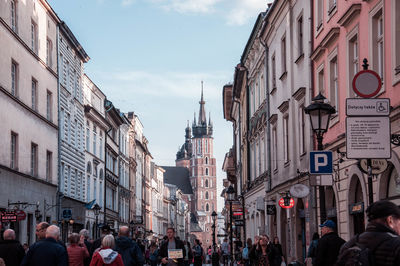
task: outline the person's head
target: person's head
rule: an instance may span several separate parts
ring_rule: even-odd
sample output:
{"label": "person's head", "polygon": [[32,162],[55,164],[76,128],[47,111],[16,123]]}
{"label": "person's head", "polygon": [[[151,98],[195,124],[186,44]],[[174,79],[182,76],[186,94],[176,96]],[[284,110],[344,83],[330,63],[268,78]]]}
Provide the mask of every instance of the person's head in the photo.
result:
{"label": "person's head", "polygon": [[255,243],[258,243],[260,239],[260,236],[257,235],[253,238],[255,239]]}
{"label": "person's head", "polygon": [[175,233],[175,229],[171,227],[167,229],[167,234],[168,240],[170,240],[174,239]]}
{"label": "person's head", "polygon": [[129,237],[129,227],[127,226],[122,226],[119,229],[119,233],[117,234],[121,237]]}
{"label": "person's head", "polygon": [[199,239],[195,239],[195,243],[196,245],[200,245],[200,240]]}
{"label": "person's head", "polygon": [[36,225],[36,234],[37,240],[41,240],[46,238],[46,231],[49,226],[50,225],[46,222],[42,222]]}
{"label": "person's head", "polygon": [[269,241],[269,237],[266,235],[261,235],[259,240],[259,244],[261,247],[265,247],[267,246]]}
{"label": "person's head", "polygon": [[223,241],[226,242],[229,240],[226,238],[225,237]]}
{"label": "person's head", "polygon": [[89,240],[89,231],[86,229],[82,229],[81,231],[80,229],[79,235],[85,237],[83,238],[87,240],[88,238]]}
{"label": "person's head", "polygon": [[102,241],[102,248],[107,249],[113,249],[115,245],[115,240],[112,234],[109,234],[105,236],[104,237]]}
{"label": "person's head", "polygon": [[68,240],[69,244],[78,244],[80,239],[80,235],[76,233],[71,233],[73,234],[69,235]]}
{"label": "person's head", "polygon": [[10,229],[8,229],[4,231],[3,235],[3,239],[6,240],[15,240],[16,237],[15,234],[14,230]]}
{"label": "person's head", "polygon": [[322,224],[318,226],[321,227],[321,232],[322,236],[324,235],[335,231],[336,226],[335,222],[334,222],[331,220],[327,220]]}
{"label": "person's head", "polygon": [[59,227],[55,225],[53,225],[49,226],[46,230],[45,237],[48,238],[52,238],[56,240],[58,240],[60,235],[60,231]]}
{"label": "person's head", "polygon": [[250,238],[248,238],[246,242],[248,247],[251,247],[252,245],[252,239]]}
{"label": "person's head", "polygon": [[279,239],[276,235],[274,238],[274,244],[279,244]]}
{"label": "person's head", "polygon": [[386,200],[381,200],[371,204],[366,211],[369,222],[372,222],[382,224],[390,228],[400,235],[400,210],[398,206],[391,202]]}
{"label": "person's head", "polygon": [[312,240],[318,240],[319,239],[319,235],[318,232],[314,232],[313,237],[312,235]]}
{"label": "person's head", "polygon": [[107,225],[103,225],[101,229],[102,236],[105,236],[111,233],[111,229],[110,226],[106,224]]}

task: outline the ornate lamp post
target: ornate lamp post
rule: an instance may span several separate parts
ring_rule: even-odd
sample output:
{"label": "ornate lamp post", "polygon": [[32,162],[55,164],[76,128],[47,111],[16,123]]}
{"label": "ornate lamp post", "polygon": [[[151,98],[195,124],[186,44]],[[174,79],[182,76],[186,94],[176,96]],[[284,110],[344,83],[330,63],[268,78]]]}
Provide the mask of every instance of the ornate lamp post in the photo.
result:
{"label": "ornate lamp post", "polygon": [[[324,133],[326,133],[328,129],[330,118],[332,114],[336,113],[336,110],[329,104],[325,102],[326,98],[320,93],[311,100],[314,102],[305,108],[305,113],[309,115],[310,117],[311,126],[313,131],[316,135],[317,139],[317,150],[323,150],[323,146],[322,142]],[[320,204],[320,211],[321,225],[326,219],[325,194],[325,190],[323,186],[319,186]]]}
{"label": "ornate lamp post", "polygon": [[95,225],[95,239],[99,238],[98,237],[98,217],[100,213],[101,207],[96,203],[93,208],[94,213],[96,218]]}
{"label": "ornate lamp post", "polygon": [[231,265],[233,266],[233,217],[232,204],[235,199],[235,191],[232,185],[230,185],[227,190],[226,192],[227,198],[228,203],[229,201],[230,207],[230,249],[231,261]]}
{"label": "ornate lamp post", "polygon": [[213,223],[212,227],[213,231],[213,248],[212,261],[212,265],[215,266],[219,266],[219,256],[217,252],[216,251],[216,239],[215,235],[216,231],[216,224],[217,216],[218,216],[216,212],[214,210],[211,215],[212,217]]}

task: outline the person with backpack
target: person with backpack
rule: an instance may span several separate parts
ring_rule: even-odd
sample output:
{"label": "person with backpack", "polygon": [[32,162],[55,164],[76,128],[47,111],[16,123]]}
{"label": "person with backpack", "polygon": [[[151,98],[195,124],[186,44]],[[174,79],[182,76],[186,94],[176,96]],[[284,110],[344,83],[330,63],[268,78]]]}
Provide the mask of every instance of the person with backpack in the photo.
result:
{"label": "person with backpack", "polygon": [[[311,260],[311,264],[314,265],[315,265],[315,258],[316,258],[318,242],[319,238],[319,234],[316,232],[314,232],[312,239],[312,241],[308,249],[307,256],[308,259]],[[308,263],[307,265],[309,265]]]}
{"label": "person with backpack", "polygon": [[123,262],[125,266],[132,265],[138,266],[142,266],[145,262],[142,251],[138,245],[133,239],[129,238],[129,227],[125,226],[121,226],[119,230],[119,232],[118,236],[115,241],[115,251],[116,251],[121,255]]}
{"label": "person with backpack", "polygon": [[246,242],[246,244],[242,251],[242,258],[244,266],[250,266],[251,264],[251,262],[249,256],[250,249],[252,248],[252,242],[251,238],[248,238]]}
{"label": "person with backpack", "polygon": [[323,224],[319,225],[321,227],[321,231],[322,237],[318,240],[318,244],[316,257],[314,266],[333,266],[338,258],[339,251],[341,247],[346,241],[339,237],[335,231],[336,225],[334,221],[330,220],[326,220]]}
{"label": "person with backpack", "polygon": [[339,258],[336,264],[338,266],[350,266],[354,265],[365,266],[371,265],[376,266],[391,266],[400,265],[400,208],[391,202],[386,200],[381,200],[371,204],[367,209],[366,212],[368,220],[366,231],[354,237],[344,244],[340,250]]}

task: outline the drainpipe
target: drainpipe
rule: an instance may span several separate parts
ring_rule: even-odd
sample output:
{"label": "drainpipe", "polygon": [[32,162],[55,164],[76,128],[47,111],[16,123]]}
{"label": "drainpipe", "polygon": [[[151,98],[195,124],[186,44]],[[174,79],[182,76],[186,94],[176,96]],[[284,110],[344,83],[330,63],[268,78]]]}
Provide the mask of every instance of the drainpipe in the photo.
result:
{"label": "drainpipe", "polygon": [[[59,77],[57,77],[57,93],[58,91],[57,100],[57,107],[58,113],[57,117],[58,125],[58,149],[57,153],[58,159],[58,185],[56,195],[56,201],[57,208],[56,213],[58,226],[60,227],[60,223],[61,219],[60,215],[61,213],[61,193],[60,189],[61,185],[61,134],[60,130],[61,126],[60,127],[61,122],[60,115],[60,105],[61,101],[60,96],[60,88]],[[59,65],[59,60],[58,60],[60,52],[59,47],[59,25],[57,25],[56,30],[57,37],[56,44],[56,48],[57,54],[56,58],[57,62],[57,75],[59,75],[60,66]]]}

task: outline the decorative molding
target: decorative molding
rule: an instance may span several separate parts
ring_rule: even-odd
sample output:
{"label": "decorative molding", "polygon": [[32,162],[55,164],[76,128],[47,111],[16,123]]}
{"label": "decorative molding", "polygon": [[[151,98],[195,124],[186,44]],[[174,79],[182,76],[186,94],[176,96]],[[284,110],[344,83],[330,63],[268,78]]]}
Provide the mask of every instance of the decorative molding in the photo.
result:
{"label": "decorative molding", "polygon": [[300,87],[297,91],[293,93],[292,97],[297,101],[299,101],[305,97],[306,92],[306,88],[304,87]]}
{"label": "decorative molding", "polygon": [[325,48],[320,45],[319,45],[314,49],[313,53],[312,53],[310,58],[312,59],[310,60],[316,61],[325,50]]}
{"label": "decorative molding", "polygon": [[280,106],[278,106],[279,111],[283,113],[284,113],[288,110],[289,106],[289,100],[287,100],[283,102],[282,103]]}
{"label": "decorative molding", "polygon": [[272,124],[276,123],[277,119],[277,114],[272,114],[269,119],[269,122]]}
{"label": "decorative molding", "polygon": [[299,56],[295,61],[296,65],[297,64],[304,58],[304,53],[303,53],[300,55]]}
{"label": "decorative molding", "polygon": [[335,27],[331,29],[323,39],[320,44],[323,48],[327,48],[339,35],[340,31],[340,29],[339,27]]}
{"label": "decorative molding", "polygon": [[281,76],[280,75],[279,79],[282,80],[287,76],[287,71],[283,72]]}
{"label": "decorative molding", "polygon": [[362,4],[360,3],[356,4],[352,4],[338,21],[338,24],[341,26],[347,26],[356,16],[358,14],[361,12],[361,8]]}

